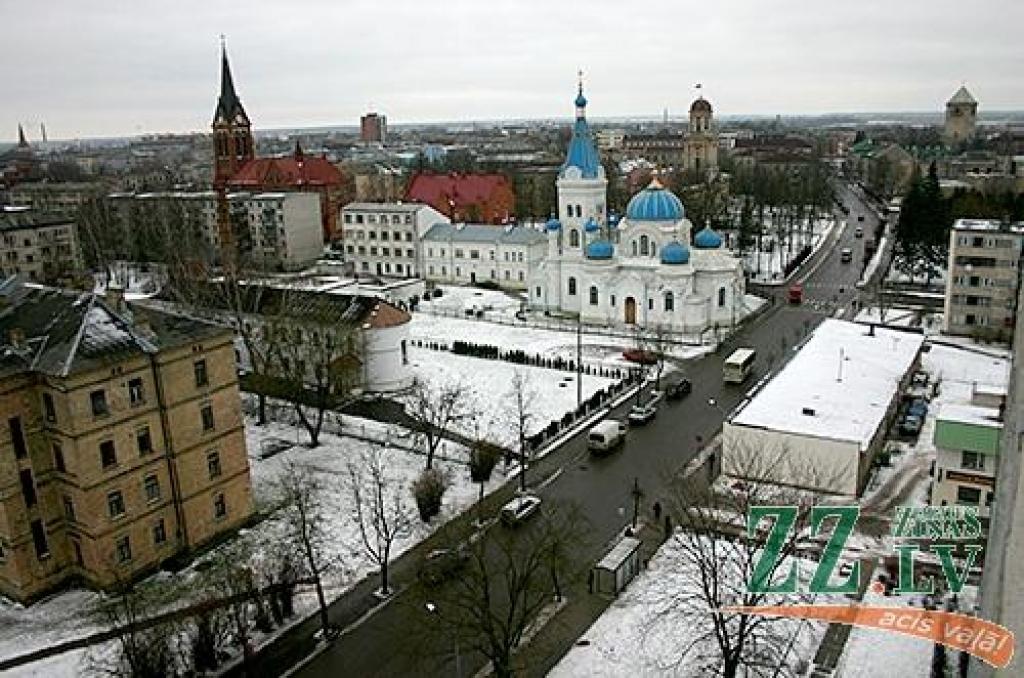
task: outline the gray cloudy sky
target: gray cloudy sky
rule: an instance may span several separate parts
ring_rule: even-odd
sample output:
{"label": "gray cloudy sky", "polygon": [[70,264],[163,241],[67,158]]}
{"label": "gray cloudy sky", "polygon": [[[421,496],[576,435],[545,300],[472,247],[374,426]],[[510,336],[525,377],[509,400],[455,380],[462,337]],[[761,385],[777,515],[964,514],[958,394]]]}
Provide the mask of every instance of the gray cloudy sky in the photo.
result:
{"label": "gray cloudy sky", "polygon": [[256,128],[356,123],[360,113],[374,107],[395,122],[570,115],[577,68],[583,68],[593,116],[678,114],[686,110],[698,81],[720,114],[903,110],[936,110],[964,81],[986,109],[1024,109],[1024,0],[619,0],[342,0],[229,2],[220,0],[0,0],[5,28],[0,46],[0,139],[12,139],[21,120],[33,138],[44,120],[51,138],[208,129],[218,88],[218,33],[226,33],[236,84]]}

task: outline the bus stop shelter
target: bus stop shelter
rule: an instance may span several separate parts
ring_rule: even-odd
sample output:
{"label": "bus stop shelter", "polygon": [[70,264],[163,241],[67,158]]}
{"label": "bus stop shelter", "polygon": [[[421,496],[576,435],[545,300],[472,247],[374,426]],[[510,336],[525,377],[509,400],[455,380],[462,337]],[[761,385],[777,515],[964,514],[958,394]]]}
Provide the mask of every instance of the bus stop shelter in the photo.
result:
{"label": "bus stop shelter", "polygon": [[616,595],[625,588],[640,570],[640,540],[634,537],[625,536],[610,550],[594,568],[595,592]]}

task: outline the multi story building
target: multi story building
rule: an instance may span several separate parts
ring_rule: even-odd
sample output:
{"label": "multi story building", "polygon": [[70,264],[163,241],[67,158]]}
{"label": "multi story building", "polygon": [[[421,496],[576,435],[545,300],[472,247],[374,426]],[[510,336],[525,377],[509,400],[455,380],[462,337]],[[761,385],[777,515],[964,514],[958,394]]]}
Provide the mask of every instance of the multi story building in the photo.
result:
{"label": "multi story building", "polygon": [[91,294],[7,283],[0,290],[0,494],[0,592],[19,600],[32,599],[70,579],[99,587],[110,587],[152,570],[169,558],[183,554],[244,523],[253,510],[231,330],[161,312],[132,310],[116,295],[107,300]]}
{"label": "multi story building", "polygon": [[0,279],[13,275],[22,275],[33,281],[44,282],[54,282],[71,277],[82,270],[82,261],[76,222],[69,217],[46,214],[22,208],[1,208],[0,213]]}
{"label": "multi story building", "polygon": [[345,206],[342,210],[342,230],[345,259],[353,264],[356,274],[371,274],[387,277],[414,277],[423,275],[421,239],[430,227],[437,223],[449,223],[448,217],[427,205],[416,203],[384,203],[356,202]]}
{"label": "multi story building", "polygon": [[[303,192],[278,192],[256,193],[238,192],[226,194],[227,212],[232,231],[232,237],[241,259],[249,266],[271,270],[296,270],[313,263],[323,252],[319,199],[315,194]],[[222,232],[216,192],[122,193],[109,196],[118,226],[128,240],[143,227],[161,229],[176,238],[183,249],[190,249],[207,261],[215,262],[219,260]]]}
{"label": "multi story building", "polygon": [[989,220],[958,219],[953,225],[950,235],[949,258],[944,311],[944,332],[1005,340],[1011,335],[1015,320],[1017,291],[1019,286],[1022,252],[1024,245],[1024,223],[1010,224]]}
{"label": "multi story building", "polygon": [[493,226],[489,225],[436,223],[423,235],[421,247],[426,280],[433,282],[467,284],[490,282],[507,288],[525,289],[532,275],[546,256],[547,239],[543,232],[524,226]]}
{"label": "multi story building", "polygon": [[386,116],[375,112],[371,112],[361,116],[360,123],[360,138],[363,143],[369,144],[373,143],[382,145],[386,143],[386,131],[387,127]]}
{"label": "multi story building", "polygon": [[976,125],[978,103],[968,91],[965,86],[961,86],[946,104],[944,128],[944,141],[951,146],[959,145],[971,140],[974,136]]}
{"label": "multi story building", "polygon": [[965,505],[977,507],[981,516],[988,517],[993,500],[1002,428],[1002,415],[1000,409],[981,405],[976,401],[969,404],[948,403],[942,406],[936,418],[934,441],[937,450],[934,482],[931,503],[937,505]]}
{"label": "multi story building", "polygon": [[18,184],[10,190],[10,205],[30,208],[36,211],[71,218],[76,218],[81,205],[91,199],[103,197],[108,191],[109,187],[105,182],[38,182]]}

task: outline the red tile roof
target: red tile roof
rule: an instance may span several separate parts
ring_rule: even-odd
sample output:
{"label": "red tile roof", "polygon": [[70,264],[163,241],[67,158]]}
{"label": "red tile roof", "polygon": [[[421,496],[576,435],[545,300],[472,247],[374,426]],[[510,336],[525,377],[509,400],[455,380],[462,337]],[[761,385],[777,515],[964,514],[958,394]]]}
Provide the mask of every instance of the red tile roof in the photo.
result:
{"label": "red tile roof", "polygon": [[425,174],[421,173],[414,176],[410,182],[405,197],[405,201],[418,201],[428,204],[445,213],[449,213],[452,202],[457,209],[463,209],[470,205],[491,202],[502,198],[501,193],[510,191],[511,187],[507,178],[500,174]]}
{"label": "red tile roof", "polygon": [[344,185],[344,176],[340,170],[323,157],[299,157],[290,156],[278,158],[255,158],[244,164],[229,182],[232,187],[268,189],[285,187],[328,186]]}

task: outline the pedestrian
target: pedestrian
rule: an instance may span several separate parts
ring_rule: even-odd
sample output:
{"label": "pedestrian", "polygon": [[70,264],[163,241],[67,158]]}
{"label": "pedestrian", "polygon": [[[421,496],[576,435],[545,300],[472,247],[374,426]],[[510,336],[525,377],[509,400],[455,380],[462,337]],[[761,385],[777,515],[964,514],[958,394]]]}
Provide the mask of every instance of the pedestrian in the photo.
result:
{"label": "pedestrian", "polygon": [[661,516],[661,512],[662,508],[660,502],[656,501],[653,506],[654,516],[656,520],[660,520]]}

